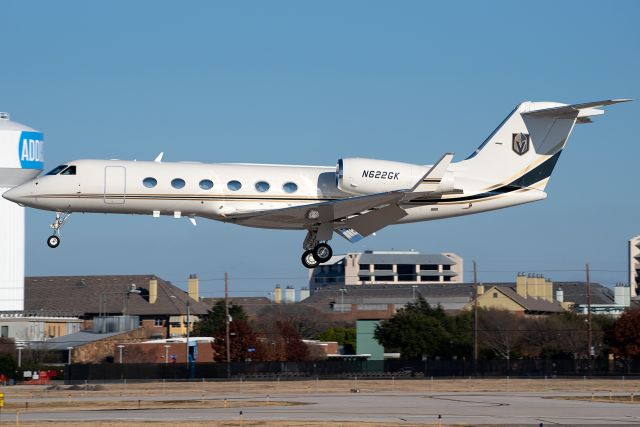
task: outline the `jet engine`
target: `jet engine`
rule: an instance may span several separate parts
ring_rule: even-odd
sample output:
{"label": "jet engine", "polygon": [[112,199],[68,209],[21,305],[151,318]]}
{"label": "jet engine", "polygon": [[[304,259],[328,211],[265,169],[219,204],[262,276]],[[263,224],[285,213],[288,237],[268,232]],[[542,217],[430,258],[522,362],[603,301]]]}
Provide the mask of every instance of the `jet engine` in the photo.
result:
{"label": "jet engine", "polygon": [[410,189],[425,175],[429,168],[425,166],[399,162],[361,158],[346,158],[338,160],[336,167],[336,184],[339,190],[352,194],[363,195],[397,190]]}

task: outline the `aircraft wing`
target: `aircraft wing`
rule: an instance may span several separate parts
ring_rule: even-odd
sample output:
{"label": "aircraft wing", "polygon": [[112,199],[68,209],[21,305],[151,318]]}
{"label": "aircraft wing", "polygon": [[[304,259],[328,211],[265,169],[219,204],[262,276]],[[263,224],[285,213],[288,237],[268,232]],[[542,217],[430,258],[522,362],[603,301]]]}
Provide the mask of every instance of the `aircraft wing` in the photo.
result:
{"label": "aircraft wing", "polygon": [[[396,206],[406,193],[402,190],[354,197],[279,209],[227,215],[228,220],[241,224],[257,226],[271,226],[275,223],[284,228],[294,228],[311,226],[323,223],[332,223],[352,216],[357,215],[391,206]],[[403,212],[403,216],[407,215]]]}

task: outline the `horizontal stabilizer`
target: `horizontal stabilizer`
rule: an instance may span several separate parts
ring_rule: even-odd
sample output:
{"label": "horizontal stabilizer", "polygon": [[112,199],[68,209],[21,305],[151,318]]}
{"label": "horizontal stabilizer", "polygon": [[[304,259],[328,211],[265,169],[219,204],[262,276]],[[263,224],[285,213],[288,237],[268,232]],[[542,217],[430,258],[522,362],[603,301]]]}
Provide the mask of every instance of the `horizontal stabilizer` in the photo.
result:
{"label": "horizontal stabilizer", "polygon": [[[603,114],[602,110],[597,109],[597,107],[602,107],[619,103],[628,102],[632,99],[614,99],[612,100],[604,100],[578,104],[567,105],[531,111],[521,113],[524,115],[539,117],[560,117],[572,116],[580,118]],[[586,120],[578,120],[581,122],[590,122]]]}

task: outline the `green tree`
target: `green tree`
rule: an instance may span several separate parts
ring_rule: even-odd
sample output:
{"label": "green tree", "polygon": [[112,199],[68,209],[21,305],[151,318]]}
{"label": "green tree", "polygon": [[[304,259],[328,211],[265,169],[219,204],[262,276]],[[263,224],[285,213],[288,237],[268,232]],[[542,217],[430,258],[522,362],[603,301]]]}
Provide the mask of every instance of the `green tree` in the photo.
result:
{"label": "green tree", "polygon": [[13,378],[15,371],[17,367],[17,363],[15,359],[16,350],[16,346],[14,340],[10,338],[6,338],[2,337],[4,338],[0,338],[0,375],[3,375],[9,378]]}
{"label": "green tree", "polygon": [[429,357],[449,355],[452,351],[454,336],[448,328],[453,324],[448,320],[444,310],[439,306],[433,309],[421,296],[416,302],[408,304],[405,308],[400,309],[391,319],[383,321],[377,326],[374,335],[377,341],[387,349],[400,351],[402,359],[419,359],[425,356]]}
{"label": "green tree", "polygon": [[[225,301],[221,299],[216,302],[206,315],[200,317],[199,321],[194,324],[192,334],[195,336],[206,336],[215,337],[226,330],[225,319]],[[247,322],[248,317],[242,306],[231,303],[229,306],[229,315],[232,321],[240,321]]]}
{"label": "green tree", "polygon": [[338,344],[342,345],[344,354],[356,354],[356,327],[345,327],[337,326],[328,329],[319,335],[318,339],[322,341],[338,342]]}

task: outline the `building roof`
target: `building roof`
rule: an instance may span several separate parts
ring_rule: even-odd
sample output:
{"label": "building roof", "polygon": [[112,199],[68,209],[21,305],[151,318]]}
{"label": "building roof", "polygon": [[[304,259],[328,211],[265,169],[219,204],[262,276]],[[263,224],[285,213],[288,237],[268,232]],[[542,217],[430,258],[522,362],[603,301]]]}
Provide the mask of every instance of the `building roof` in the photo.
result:
{"label": "building roof", "polygon": [[524,308],[527,312],[542,312],[546,313],[563,312],[565,311],[559,302],[551,302],[537,298],[526,298],[517,293],[514,288],[504,286],[502,287],[494,287],[511,299]]}
{"label": "building roof", "polygon": [[[554,298],[558,289],[562,289],[563,293],[563,300],[566,302],[572,302],[580,305],[587,304],[587,293],[586,282],[554,282],[553,284]],[[614,291],[598,283],[590,283],[591,304],[615,304],[615,296]]]}
{"label": "building roof", "polygon": [[129,331],[124,331],[108,333],[94,333],[87,331],[78,332],[53,338],[46,341],[36,343],[30,345],[37,347],[45,348],[48,350],[66,350],[70,347],[75,347],[89,343],[113,337],[127,332]]}
{"label": "building roof", "polygon": [[359,260],[360,264],[411,264],[452,265],[456,263],[447,256],[439,254],[423,254],[418,252],[408,251],[404,252],[396,251],[364,251]]}
{"label": "building roof", "polygon": [[446,310],[459,310],[472,300],[473,292],[473,284],[448,283],[444,284],[417,284],[415,288],[410,285],[403,284],[391,285],[359,285],[346,287],[347,290],[342,297],[340,289],[345,287],[341,285],[327,285],[318,289],[301,303],[314,306],[321,309],[329,309],[332,303],[357,304],[374,304],[378,303],[399,304],[404,304],[414,301],[418,296],[422,296],[428,303],[435,306],[440,305]]}
{"label": "building roof", "polygon": [[[263,307],[275,303],[266,297],[229,297],[229,301],[230,305],[237,305],[242,306],[243,310],[250,316],[254,317],[257,316],[260,311]],[[224,300],[224,298],[203,298],[202,302],[206,304],[211,308],[218,302],[216,301]]]}
{"label": "building roof", "polygon": [[[189,299],[191,314],[207,314],[209,306],[201,302],[189,298],[186,292],[172,284],[154,275],[106,275],[104,276],[55,276],[29,277],[25,278],[25,310],[32,311],[60,311],[73,312],[83,316],[99,314],[122,314],[142,316],[165,315],[186,315],[186,304]],[[157,301],[153,304],[149,304],[149,282],[152,278],[157,280]],[[140,293],[131,293],[127,292],[133,283]]]}

